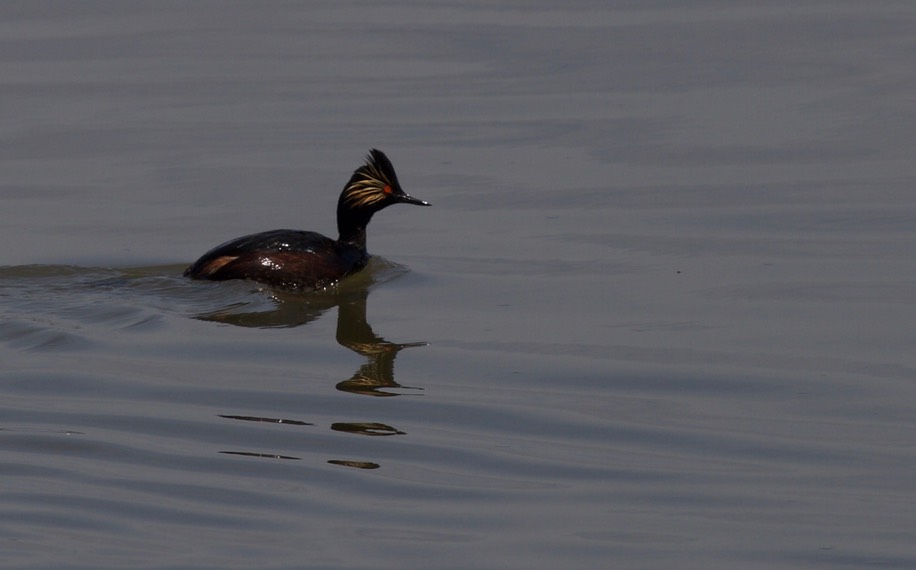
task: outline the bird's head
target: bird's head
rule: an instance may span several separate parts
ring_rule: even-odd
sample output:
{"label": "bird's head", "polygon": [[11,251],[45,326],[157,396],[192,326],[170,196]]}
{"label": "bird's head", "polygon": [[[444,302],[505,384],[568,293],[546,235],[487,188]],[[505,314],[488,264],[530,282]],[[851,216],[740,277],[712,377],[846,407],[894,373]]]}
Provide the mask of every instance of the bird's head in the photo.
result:
{"label": "bird's head", "polygon": [[350,234],[363,231],[374,213],[388,206],[399,203],[426,206],[431,206],[428,202],[410,196],[401,188],[391,162],[384,153],[376,149],[371,149],[364,164],[356,169],[340,195],[337,212],[338,224],[342,239],[348,239]]}

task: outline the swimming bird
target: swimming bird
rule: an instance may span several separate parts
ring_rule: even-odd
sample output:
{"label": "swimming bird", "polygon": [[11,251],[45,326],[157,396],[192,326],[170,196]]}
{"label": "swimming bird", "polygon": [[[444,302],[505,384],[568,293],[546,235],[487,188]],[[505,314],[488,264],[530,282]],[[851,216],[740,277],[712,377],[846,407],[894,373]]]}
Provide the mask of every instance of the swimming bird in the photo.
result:
{"label": "swimming bird", "polygon": [[240,237],[222,244],[210,250],[184,271],[183,275],[195,279],[217,280],[246,279],[289,290],[302,291],[323,289],[336,284],[345,277],[361,270],[366,266],[370,257],[366,248],[366,228],[374,213],[394,204],[407,204],[430,206],[428,202],[410,196],[401,188],[392,164],[384,153],[376,149],[371,149],[363,165],[356,169],[341,193],[337,208],[338,239],[334,240],[316,232],[285,229],[273,230]]}

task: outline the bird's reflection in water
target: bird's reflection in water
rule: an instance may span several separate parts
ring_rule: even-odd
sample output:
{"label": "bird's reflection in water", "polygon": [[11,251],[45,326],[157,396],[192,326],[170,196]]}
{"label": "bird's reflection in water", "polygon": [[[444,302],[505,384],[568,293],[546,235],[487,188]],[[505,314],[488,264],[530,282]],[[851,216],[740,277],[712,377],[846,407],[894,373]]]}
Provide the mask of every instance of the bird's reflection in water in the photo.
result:
{"label": "bird's reflection in water", "polygon": [[[300,295],[270,292],[268,310],[245,311],[249,305],[236,305],[202,315],[198,315],[198,319],[246,327],[280,328],[301,326],[314,321],[331,308],[338,307],[336,339],[339,344],[365,357],[366,361],[351,377],[338,383],[336,389],[353,394],[382,397],[404,395],[394,390],[421,390],[421,388],[405,387],[395,381],[394,362],[398,353],[405,348],[425,346],[424,342],[392,343],[375,334],[366,319],[366,308],[369,290],[366,286],[355,289]],[[335,422],[330,427],[333,431],[368,436],[404,435],[405,432],[389,425],[375,422]],[[220,414],[226,419],[297,426],[311,426],[315,424],[300,420],[232,414]],[[331,464],[362,469],[376,469],[380,465],[373,462],[335,459],[327,462]],[[243,451],[222,451],[226,454],[278,459],[302,459],[295,456]]]}
{"label": "bird's reflection in water", "polygon": [[331,425],[332,430],[337,431],[372,436],[404,435],[406,433],[386,424],[374,422],[337,422]]}
{"label": "bird's reflection in water", "polygon": [[420,390],[420,388],[406,387],[400,385],[394,379],[394,361],[398,353],[405,348],[421,346],[426,346],[424,342],[406,343],[391,343],[375,334],[366,319],[366,305],[367,295],[365,291],[361,297],[352,296],[340,303],[338,311],[337,339],[338,343],[365,357],[366,361],[352,377],[337,384],[336,389],[356,394],[387,397],[400,394],[389,390],[400,388],[411,390]]}
{"label": "bird's reflection in water", "polygon": [[262,458],[279,459],[290,460],[301,460],[301,458],[297,457],[283,455],[263,453],[248,452],[234,451],[221,451],[218,453],[229,455],[233,455],[253,457]]}
{"label": "bird's reflection in water", "polygon": [[329,460],[328,463],[330,464],[362,469],[376,469],[380,467],[378,463],[358,461],[336,460]]}
{"label": "bird's reflection in water", "polygon": [[314,321],[331,308],[338,306],[338,317],[336,339],[339,344],[365,357],[366,361],[351,378],[339,382],[336,386],[339,390],[357,394],[383,397],[401,395],[391,389],[422,390],[418,388],[401,386],[394,379],[394,361],[398,353],[405,348],[425,346],[425,342],[401,343],[392,343],[375,334],[366,319],[368,289],[361,288],[355,290],[313,293],[306,296],[274,292],[270,293],[271,310],[243,311],[247,304],[237,304],[209,313],[197,316],[198,319],[246,327],[269,328],[286,328],[300,326]]}
{"label": "bird's reflection in water", "polygon": [[272,423],[305,426],[311,426],[316,424],[297,420],[251,416],[219,414],[219,417],[230,419],[248,421]]}

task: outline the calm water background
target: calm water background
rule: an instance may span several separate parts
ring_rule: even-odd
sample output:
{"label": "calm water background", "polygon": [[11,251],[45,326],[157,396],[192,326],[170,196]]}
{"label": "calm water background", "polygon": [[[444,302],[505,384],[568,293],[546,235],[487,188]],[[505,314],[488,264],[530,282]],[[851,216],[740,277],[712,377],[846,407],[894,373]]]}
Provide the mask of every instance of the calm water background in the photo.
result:
{"label": "calm water background", "polygon": [[[0,557],[11,568],[916,568],[916,230],[916,106],[916,5],[911,2],[698,2],[525,2],[422,3],[174,2],[3,2],[0,19]],[[378,215],[369,229],[373,266],[338,291],[303,298],[275,295],[244,283],[191,283],[178,276],[185,265],[218,242],[254,231],[291,226],[334,234],[334,207],[342,185],[372,145],[389,153],[408,192],[433,203],[433,208],[394,207]]]}

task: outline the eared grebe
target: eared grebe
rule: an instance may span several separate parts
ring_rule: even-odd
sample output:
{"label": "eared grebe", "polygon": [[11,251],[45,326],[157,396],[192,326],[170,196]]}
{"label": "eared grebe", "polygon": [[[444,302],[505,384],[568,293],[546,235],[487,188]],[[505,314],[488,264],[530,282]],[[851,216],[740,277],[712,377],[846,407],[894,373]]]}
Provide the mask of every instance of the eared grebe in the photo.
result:
{"label": "eared grebe", "polygon": [[429,206],[427,202],[409,196],[401,189],[391,162],[380,150],[372,149],[366,159],[366,163],[355,171],[340,195],[337,211],[339,238],[335,240],[315,232],[291,230],[273,230],[241,237],[222,244],[206,253],[182,274],[190,278],[216,280],[247,279],[291,290],[317,290],[336,284],[339,280],[364,268],[370,258],[366,248],[366,228],[373,214],[389,205],[401,203]]}

